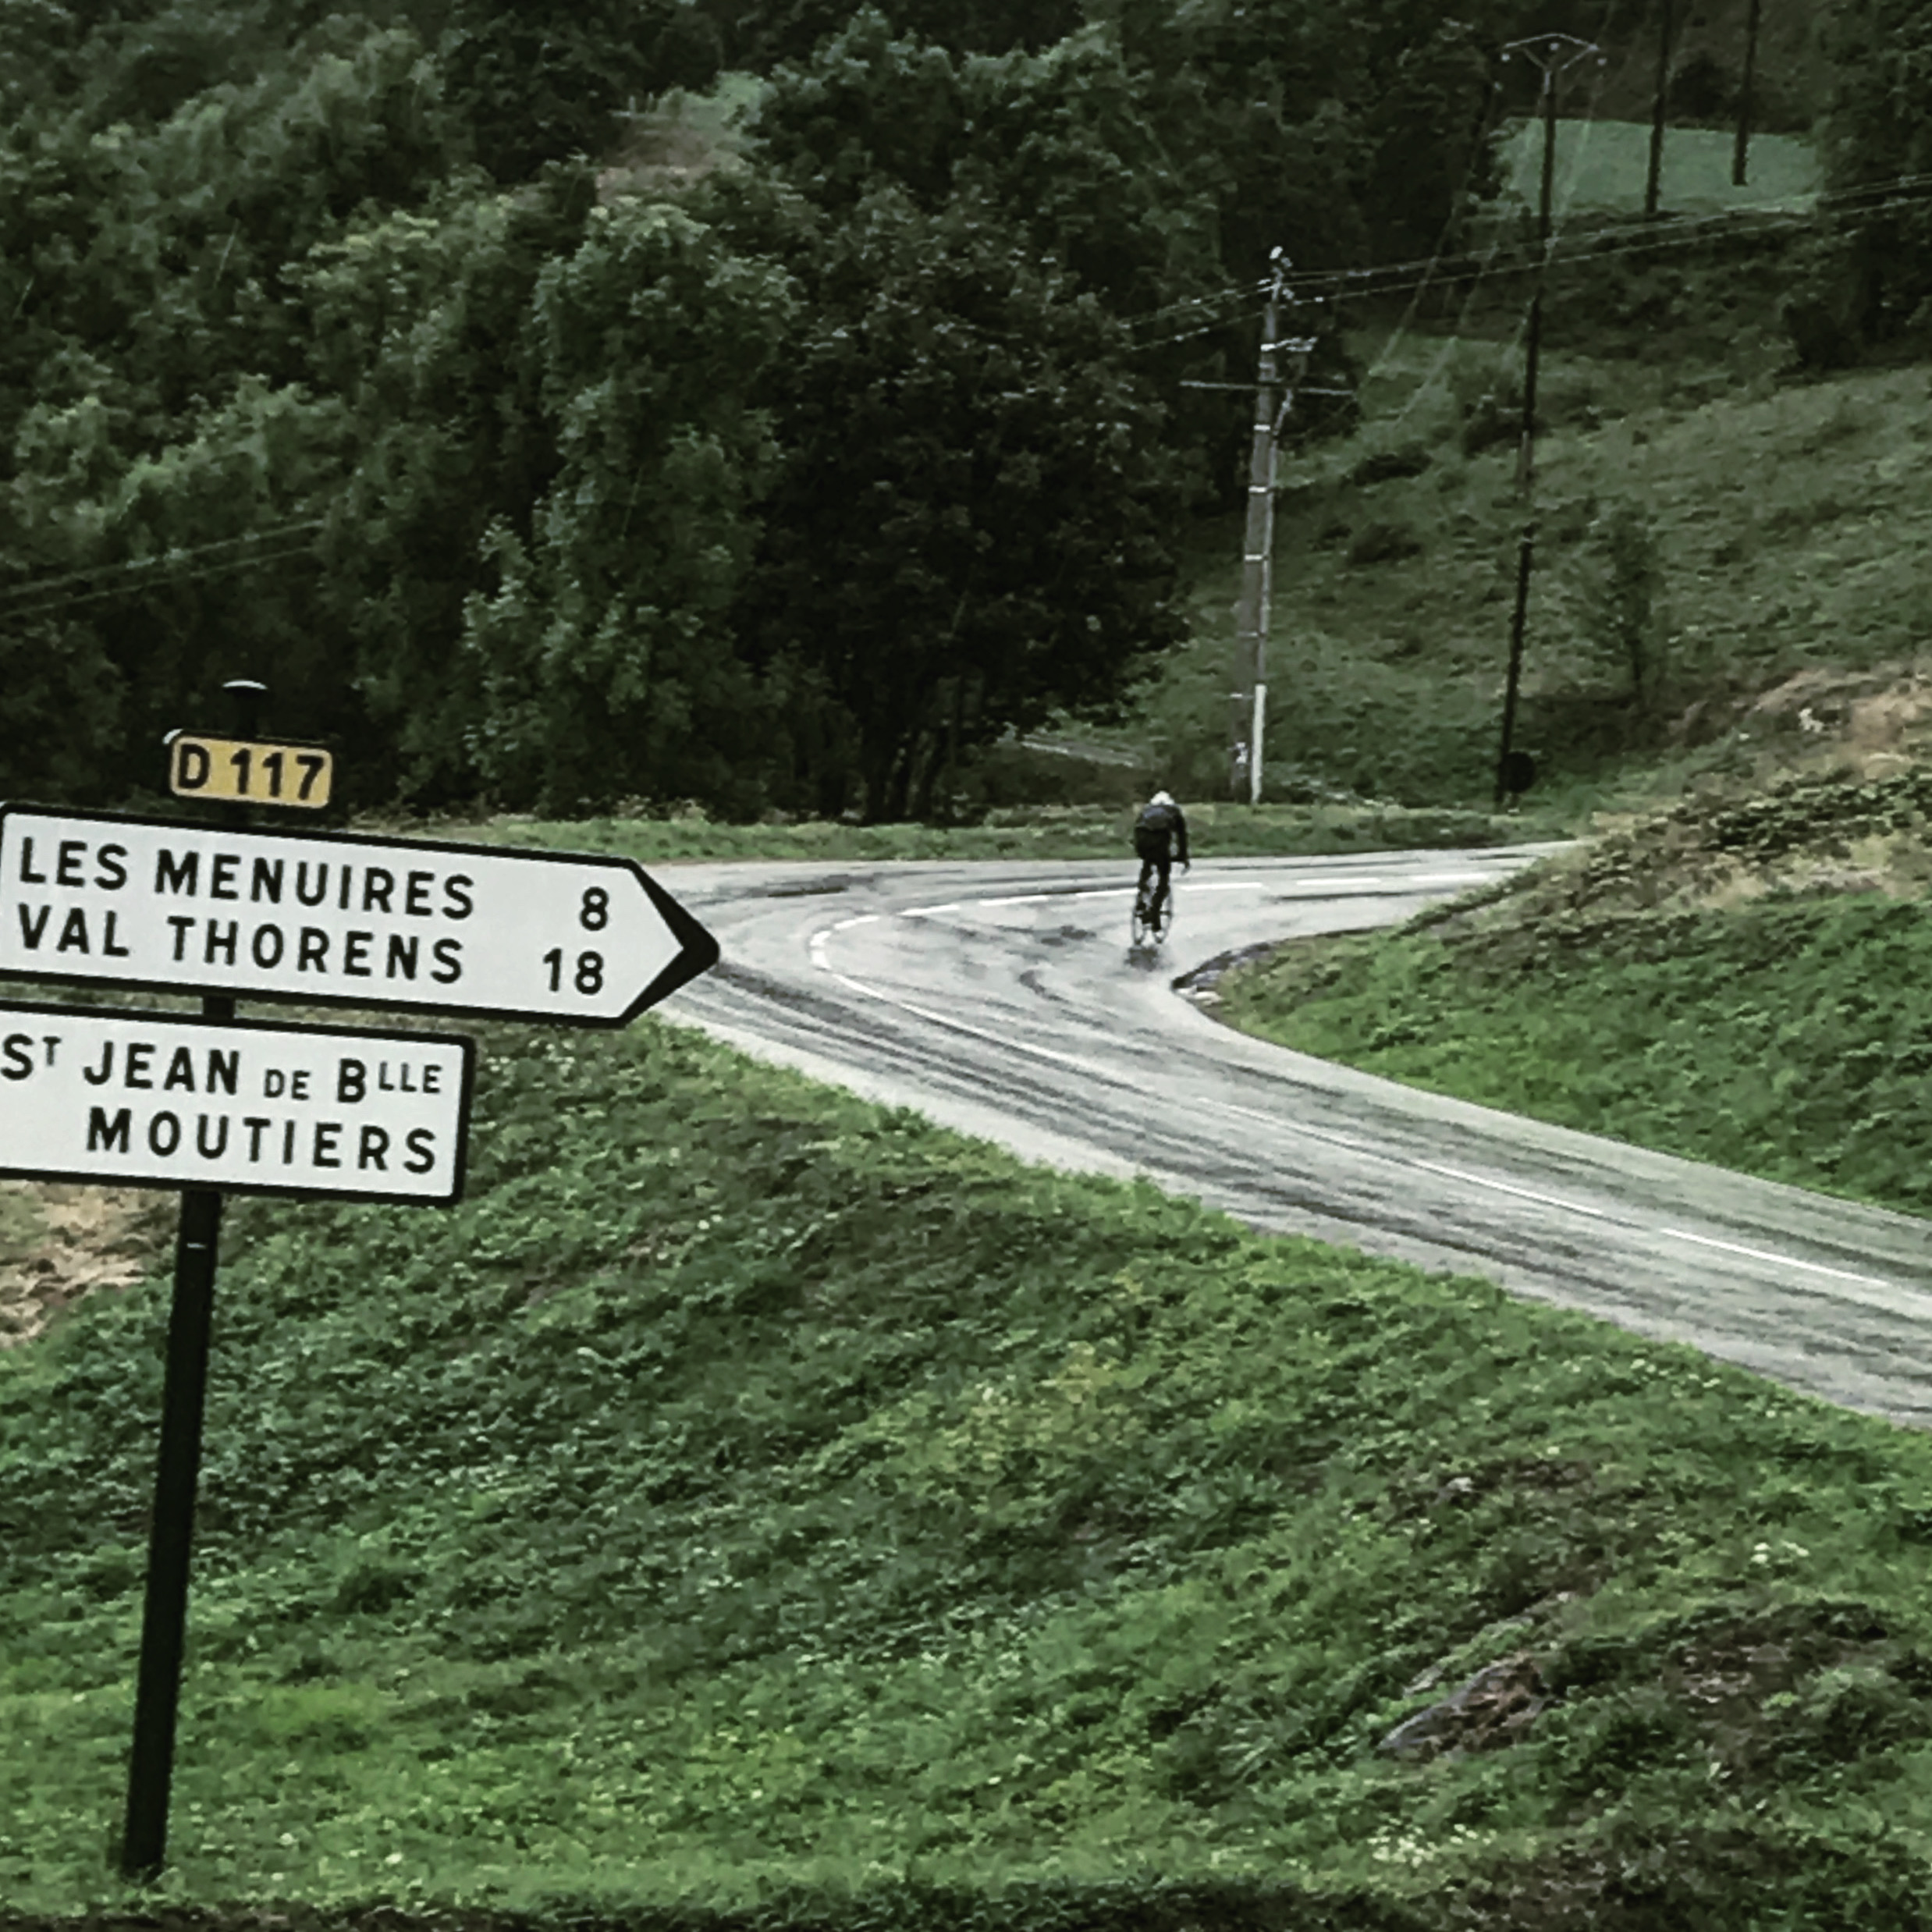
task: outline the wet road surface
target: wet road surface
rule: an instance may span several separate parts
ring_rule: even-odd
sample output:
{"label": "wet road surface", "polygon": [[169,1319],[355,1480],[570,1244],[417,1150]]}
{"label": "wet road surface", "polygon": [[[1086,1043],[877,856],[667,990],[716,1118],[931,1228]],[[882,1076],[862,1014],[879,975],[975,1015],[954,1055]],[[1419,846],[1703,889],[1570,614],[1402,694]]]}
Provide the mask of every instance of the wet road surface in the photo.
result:
{"label": "wet road surface", "polygon": [[1202,862],[1177,879],[1177,927],[1157,959],[1129,955],[1131,862],[674,865],[659,868],[666,886],[719,936],[722,964],[658,1010],[768,1058],[1070,1170],[1146,1176],[1253,1225],[1493,1280],[1519,1295],[1589,1312],[1650,1336],[1682,1341],[1830,1401],[1916,1426],[1932,1425],[1932,1254],[1926,1223],[1423,1092],[1232,1032],[1173,989],[1175,977],[1220,954],[1282,937],[1387,925],[1529,862],[1547,847]]}

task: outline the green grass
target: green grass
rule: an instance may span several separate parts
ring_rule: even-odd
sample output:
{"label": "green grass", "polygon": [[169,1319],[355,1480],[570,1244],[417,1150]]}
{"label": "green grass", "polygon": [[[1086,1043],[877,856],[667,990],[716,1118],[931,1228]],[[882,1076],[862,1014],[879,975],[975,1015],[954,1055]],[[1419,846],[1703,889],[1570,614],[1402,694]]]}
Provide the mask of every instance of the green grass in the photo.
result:
{"label": "green grass", "polygon": [[1834,1192],[1905,1212],[1932,1213],[1924,1151],[1932,1142],[1931,1052],[1921,990],[1932,970],[1932,938],[1923,907],[1924,787],[1911,772],[1877,786],[1822,783],[1789,794],[1787,804],[1735,810],[1699,857],[1743,853],[1743,878],[1806,843],[1849,856],[1853,840],[1902,835],[1919,850],[1898,898],[1873,891],[1797,896],[1777,889],[1738,904],[1702,906],[1674,891],[1693,869],[1668,840],[1639,831],[1572,861],[1552,878],[1513,880],[1486,913],[1426,914],[1402,932],[1301,943],[1220,982],[1223,1014],[1234,1024],[1300,1049],[1439,1092],[1808,1188]]}
{"label": "green grass", "polygon": [[[1665,212],[1700,215],[1747,209],[1802,212],[1811,208],[1823,184],[1820,165],[1811,142],[1800,137],[1756,134],[1751,140],[1746,186],[1731,186],[1734,135],[1728,130],[1667,127],[1661,165],[1660,204]],[[1557,218],[1587,213],[1642,214],[1647,180],[1651,128],[1646,123],[1559,119],[1556,139],[1552,204]],[[1540,200],[1543,132],[1540,119],[1516,125],[1502,147],[1506,197],[1532,210]]]}
{"label": "green grass", "polygon": [[[1512,445],[1465,456],[1458,439],[1466,417],[1520,375],[1510,346],[1406,329],[1362,343],[1371,420],[1347,446],[1305,452],[1285,464],[1275,545],[1270,768],[1419,804],[1476,806],[1486,800],[1499,731],[1519,531],[1532,508],[1539,524],[1516,741],[1537,753],[1543,776],[1526,803],[1552,821],[1582,827],[1592,812],[1676,792],[1700,773],[1737,770],[1741,742],[1728,729],[1736,699],[1813,665],[1856,671],[1908,659],[1924,646],[1923,588],[1932,562],[1932,400],[1923,368],[1857,372],[1827,383],[1781,385],[1765,320],[1741,309],[1732,375],[1557,353],[1544,360],[1536,502],[1527,506],[1515,489]],[[1618,502],[1633,503],[1652,519],[1660,575],[1657,610],[1668,680],[1652,714],[1635,710],[1623,670],[1591,641],[1606,579],[1600,519]],[[1209,749],[1195,783],[1215,765],[1231,649],[1241,532],[1232,520],[1199,559],[1191,604],[1192,645],[1170,668],[1149,710]],[[1388,561],[1363,561],[1360,549],[1379,527],[1406,534],[1415,553]],[[1415,461],[1421,474],[1371,482],[1360,471],[1365,459],[1394,453]]]}
{"label": "green grass", "polygon": [[[1131,864],[1133,808],[1078,806],[996,811],[980,826],[863,825],[822,819],[789,824],[736,825],[712,821],[696,809],[662,817],[623,816],[579,822],[517,818],[410,822],[412,832],[528,847],[617,853],[645,862],[749,859],[843,863],[903,861],[1054,861],[1109,859]],[[1358,802],[1302,805],[1265,804],[1260,808],[1184,797],[1194,848],[1200,857],[1302,856],[1362,851],[1493,845],[1566,835],[1570,822],[1549,810],[1508,813]],[[402,831],[404,822],[375,815],[357,822],[357,829]]]}
{"label": "green grass", "polygon": [[[470,1200],[452,1213],[245,1202],[219,1287],[170,1873],[158,1901],[253,1910],[530,1909],[545,1918],[709,1901],[757,1925],[1250,1925],[1262,1909],[1332,1928],[1441,1927],[1454,1897],[1499,1927],[1592,1923],[1623,1884],[1672,1924],[1911,1924],[1932,1873],[1932,1443],[1581,1316],[1512,1302],[1492,1287],[1248,1233],[1149,1187],[1056,1175],[650,1023],[560,1044],[518,1028],[487,1035]],[[158,1285],[87,1302],[39,1343],[0,1355],[0,1895],[15,1912],[55,1916],[128,1902],[103,1863],[119,1815],[165,1298]],[[1528,1650],[1558,1699],[1513,1744],[1421,1763],[1383,1756],[1376,1741],[1469,1671]],[[1193,1885],[1159,1911],[1135,1886]]]}

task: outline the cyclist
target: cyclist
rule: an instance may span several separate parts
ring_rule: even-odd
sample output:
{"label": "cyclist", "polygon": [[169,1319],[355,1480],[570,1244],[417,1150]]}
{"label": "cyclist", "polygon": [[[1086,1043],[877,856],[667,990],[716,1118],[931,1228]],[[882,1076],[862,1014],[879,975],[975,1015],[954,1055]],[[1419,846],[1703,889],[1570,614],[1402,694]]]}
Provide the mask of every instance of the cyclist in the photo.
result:
{"label": "cyclist", "polygon": [[1177,856],[1184,869],[1191,870],[1186,822],[1183,812],[1167,791],[1160,790],[1138,815],[1134,830],[1135,849],[1142,864],[1137,890],[1145,893],[1150,878],[1157,873],[1158,883],[1149,908],[1149,922],[1157,932],[1164,922],[1172,863]]}

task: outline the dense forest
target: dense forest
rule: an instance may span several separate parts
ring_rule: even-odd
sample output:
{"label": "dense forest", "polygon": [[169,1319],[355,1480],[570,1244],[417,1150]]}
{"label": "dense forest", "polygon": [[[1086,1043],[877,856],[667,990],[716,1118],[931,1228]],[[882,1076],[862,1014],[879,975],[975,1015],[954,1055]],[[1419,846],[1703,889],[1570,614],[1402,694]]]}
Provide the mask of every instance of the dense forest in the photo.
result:
{"label": "dense forest", "polygon": [[[1252,374],[1256,286],[1272,249],[1326,268],[1437,252],[1498,186],[1493,137],[1533,103],[1533,75],[1497,57],[1511,36],[1559,27],[1635,44],[1651,17],[1647,0],[591,0],[0,1],[0,397],[9,463],[0,501],[0,716],[9,795],[114,801],[152,776],[167,729],[218,723],[215,687],[237,673],[270,680],[280,730],[338,743],[356,801],[576,810],[624,798],[700,800],[711,811],[929,815],[958,763],[1008,728],[1117,711],[1179,634],[1175,573],[1191,520],[1238,501],[1245,420],[1210,383]],[[1819,128],[1838,186],[1932,173],[1932,0],[1834,0],[1817,21],[1820,98],[1768,76],[1763,114]],[[1858,340],[1923,332],[1932,311],[1932,223],[1910,199],[1873,207],[1823,217],[1821,300]],[[740,158],[645,194],[612,192],[601,165],[655,98],[707,89],[727,69],[762,78]],[[1690,118],[1721,107],[1736,76],[1706,51],[1673,105]]]}

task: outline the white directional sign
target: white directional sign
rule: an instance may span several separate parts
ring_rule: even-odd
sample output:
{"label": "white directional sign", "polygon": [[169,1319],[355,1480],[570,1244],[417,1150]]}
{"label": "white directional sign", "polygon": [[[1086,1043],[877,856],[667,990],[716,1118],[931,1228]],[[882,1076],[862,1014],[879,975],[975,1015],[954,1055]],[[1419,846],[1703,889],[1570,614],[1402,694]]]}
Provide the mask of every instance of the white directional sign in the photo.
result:
{"label": "white directional sign", "polygon": [[0,977],[218,993],[293,1002],[431,1010],[590,1025],[620,1026],[717,961],[717,942],[632,861],[614,857],[532,852],[323,833],[261,831],[9,804],[0,808]]}
{"label": "white directional sign", "polygon": [[474,1060],[473,1042],[449,1036],[211,1021],[189,1016],[0,1003],[0,1175],[127,1185],[345,1196],[422,1204],[452,1203],[460,1197]]}

